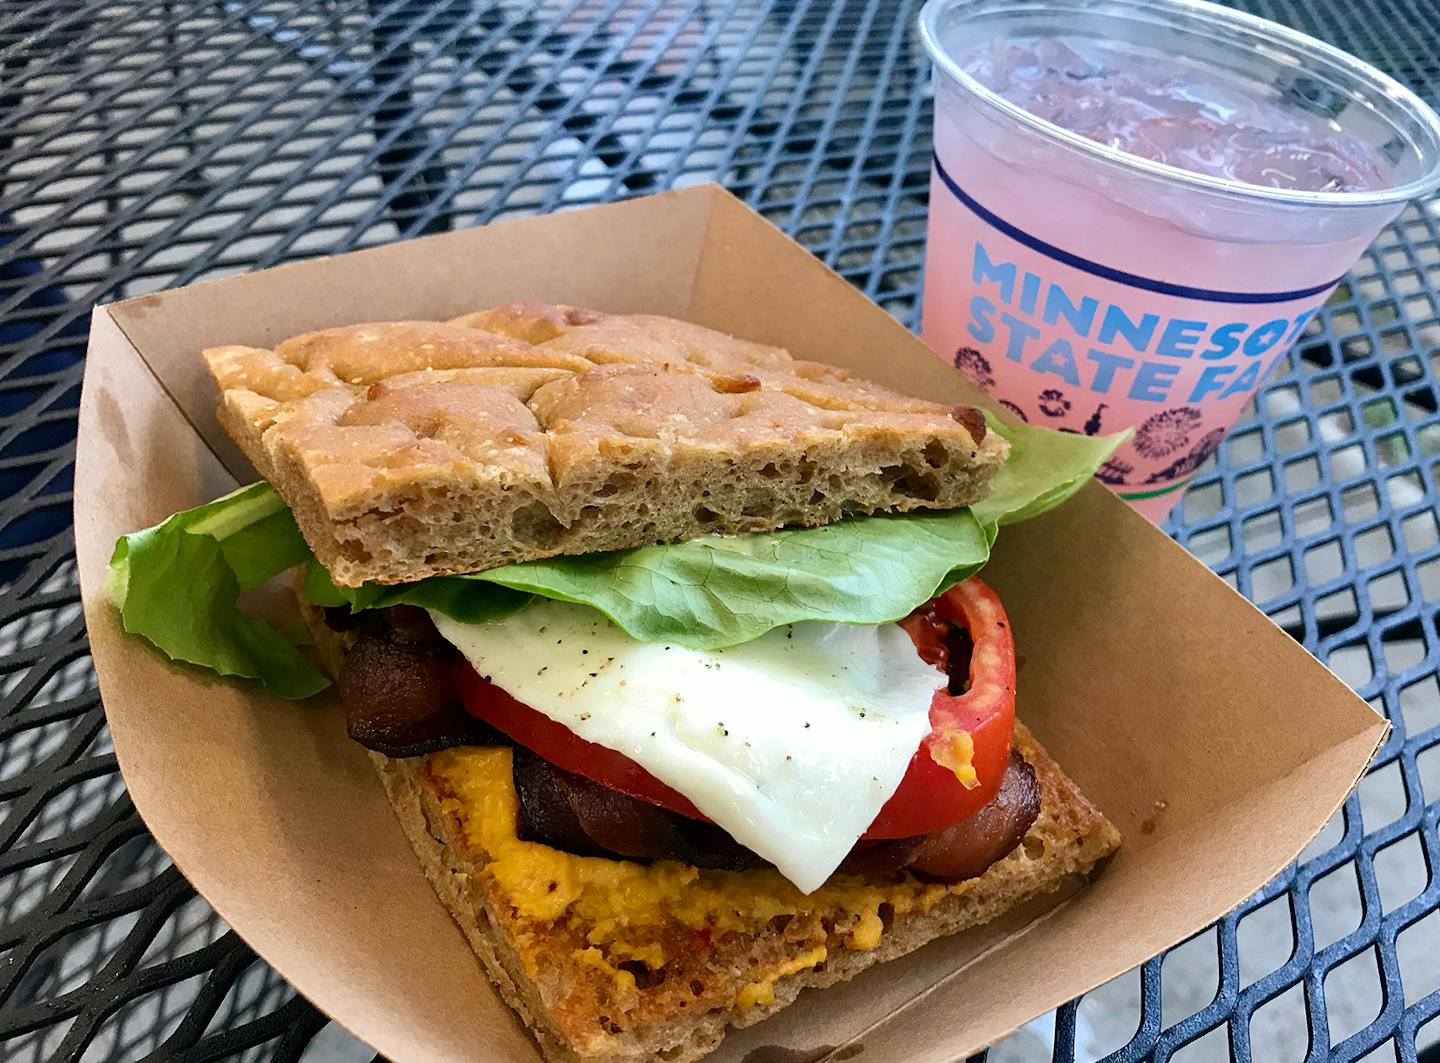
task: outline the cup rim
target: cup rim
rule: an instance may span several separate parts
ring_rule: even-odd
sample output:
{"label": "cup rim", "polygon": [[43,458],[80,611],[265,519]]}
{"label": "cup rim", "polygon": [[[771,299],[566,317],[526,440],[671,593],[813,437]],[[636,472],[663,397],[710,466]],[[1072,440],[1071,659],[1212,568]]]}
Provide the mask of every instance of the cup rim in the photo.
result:
{"label": "cup rim", "polygon": [[978,0],[926,0],[917,18],[919,37],[936,67],[988,105],[1048,139],[1127,170],[1233,197],[1283,204],[1349,208],[1396,204],[1422,196],[1440,187],[1440,116],[1414,92],[1389,74],[1339,48],[1280,23],[1204,0],[1147,0],[1145,11],[1178,12],[1230,24],[1307,50],[1361,80],[1407,112],[1428,135],[1432,161],[1428,169],[1406,183],[1379,189],[1329,192],[1292,190],[1256,185],[1192,171],[1151,160],[1097,142],[1037,116],[999,95],[968,74],[940,44],[937,25],[941,12],[973,4]]}

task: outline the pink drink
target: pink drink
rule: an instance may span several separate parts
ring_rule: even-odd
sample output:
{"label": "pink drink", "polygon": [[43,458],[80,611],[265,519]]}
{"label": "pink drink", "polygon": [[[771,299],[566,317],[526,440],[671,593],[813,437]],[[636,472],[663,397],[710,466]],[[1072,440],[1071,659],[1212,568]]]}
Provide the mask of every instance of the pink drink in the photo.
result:
{"label": "pink drink", "polygon": [[[1359,90],[1320,65],[1334,50],[1245,15],[1179,0],[1067,0],[1032,5],[1022,0],[931,0],[922,16],[922,32],[937,59],[935,145],[922,331],[931,346],[1030,423],[1096,435],[1135,426],[1136,434],[1099,476],[1151,519],[1161,519],[1348,268],[1409,195],[1435,182],[1440,123],[1419,101],[1377,73],[1393,111],[1395,92],[1429,123],[1405,123],[1352,103]],[[1305,48],[1305,74],[1243,45],[1245,32]]]}
{"label": "pink drink", "polygon": [[1389,167],[1370,146],[1335,129],[1333,120],[1305,108],[1299,100],[1285,101],[1276,87],[1241,86],[1203,71],[1093,42],[1046,37],[1021,42],[994,41],[957,58],[962,68],[985,87],[1037,117],[1120,151],[1179,169],[1251,185],[1311,192],[1338,192],[1384,188],[1390,184]]}

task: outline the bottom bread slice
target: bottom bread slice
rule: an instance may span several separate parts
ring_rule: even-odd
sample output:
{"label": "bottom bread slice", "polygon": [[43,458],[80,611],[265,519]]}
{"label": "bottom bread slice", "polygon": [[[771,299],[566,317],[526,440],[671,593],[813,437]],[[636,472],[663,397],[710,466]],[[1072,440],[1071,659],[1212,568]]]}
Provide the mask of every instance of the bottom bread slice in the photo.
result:
{"label": "bottom bread slice", "polygon": [[941,937],[989,921],[1030,898],[1057,889],[1072,875],[1086,874],[1119,845],[1120,835],[1021,725],[1014,746],[1037,771],[1042,811],[1021,845],[977,879],[951,885],[923,882],[903,872],[869,878],[838,875],[810,897],[801,894],[771,870],[714,873],[667,862],[651,865],[566,854],[514,837],[516,800],[509,778],[509,750],[469,747],[406,760],[371,754],[392,804],[435,890],[464,933],[505,1000],[528,1024],[548,1060],[614,1063],[648,1060],[685,1063],[715,1050],[729,1026],[747,1026],[790,1004],[803,989],[834,984]]}

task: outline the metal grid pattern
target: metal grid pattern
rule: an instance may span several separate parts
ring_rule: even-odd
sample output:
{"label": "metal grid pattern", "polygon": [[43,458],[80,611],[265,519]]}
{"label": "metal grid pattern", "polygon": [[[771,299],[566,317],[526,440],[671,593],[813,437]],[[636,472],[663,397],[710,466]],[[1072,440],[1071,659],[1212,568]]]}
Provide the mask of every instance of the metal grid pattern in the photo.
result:
{"label": "metal grid pattern", "polygon": [[[807,0],[311,0],[0,0],[0,951],[0,1056],[11,1059],[368,1059],[371,1055],[297,998],[192,892],[140,825],[115,768],[87,654],[68,527],[74,431],[86,316],[93,303],[302,257],[711,179],[727,184],[905,322],[916,320],[928,177],[930,93],[909,4]],[[992,1059],[1412,1059],[1439,1035],[1440,938],[1440,691],[1434,605],[1440,595],[1436,454],[1440,454],[1440,206],[1413,206],[1383,234],[1191,489],[1168,529],[1387,714],[1396,728],[1359,793],[1298,863],[1211,930],[1025,1030],[989,1053]],[[1336,42],[1392,71],[1433,102],[1440,91],[1440,0],[1246,0],[1246,7]]]}

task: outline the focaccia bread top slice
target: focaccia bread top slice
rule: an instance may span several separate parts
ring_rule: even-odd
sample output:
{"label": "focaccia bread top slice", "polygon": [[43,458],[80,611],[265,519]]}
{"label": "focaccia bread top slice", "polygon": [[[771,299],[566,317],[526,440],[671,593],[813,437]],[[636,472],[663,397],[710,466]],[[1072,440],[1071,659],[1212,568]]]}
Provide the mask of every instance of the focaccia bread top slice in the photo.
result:
{"label": "focaccia bread top slice", "polygon": [[300,335],[269,349],[225,345],[204,352],[221,392],[220,422],[290,506],[310,547],[338,584],[391,583],[477,571],[514,561],[681,541],[699,536],[825,524],[853,514],[964,506],[983,498],[1008,449],[974,410],[910,398],[833,368],[683,321],[650,315],[613,315],[559,305],[512,304],[452,320],[361,324]]}

